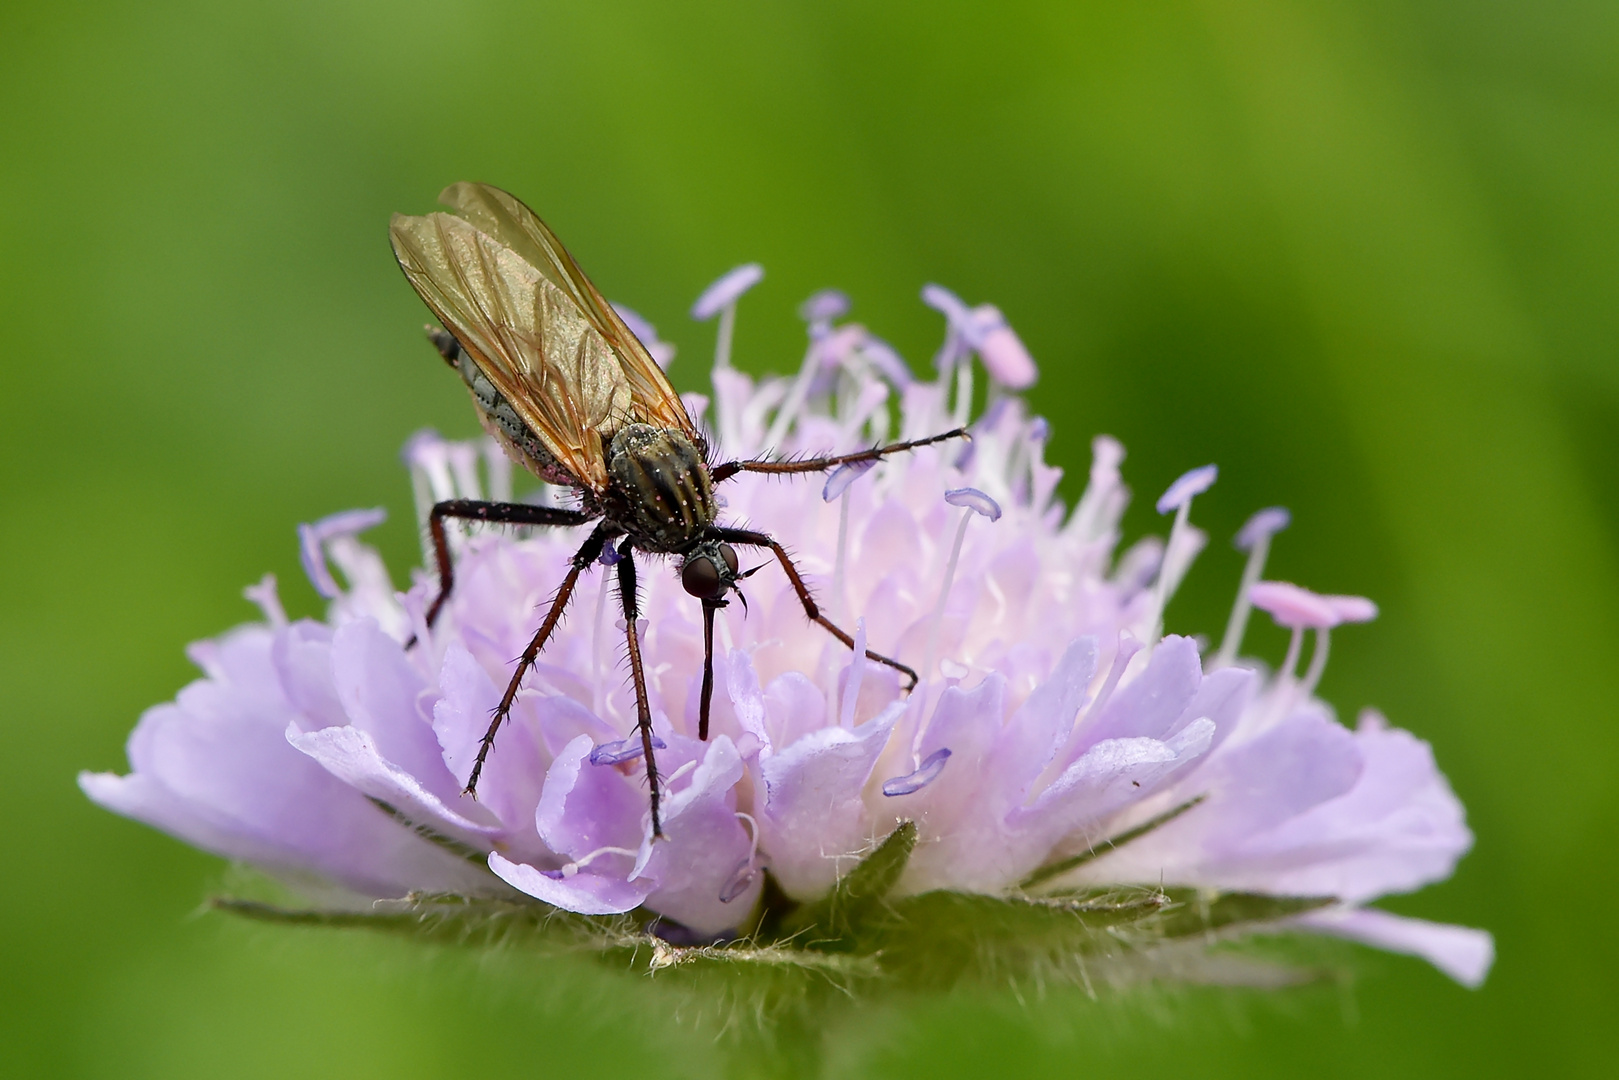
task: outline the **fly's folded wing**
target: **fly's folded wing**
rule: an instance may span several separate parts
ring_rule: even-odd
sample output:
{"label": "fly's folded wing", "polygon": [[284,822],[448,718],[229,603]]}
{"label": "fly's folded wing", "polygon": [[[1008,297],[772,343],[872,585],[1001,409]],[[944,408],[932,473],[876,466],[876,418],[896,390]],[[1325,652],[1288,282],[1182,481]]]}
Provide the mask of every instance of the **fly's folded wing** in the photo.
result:
{"label": "fly's folded wing", "polygon": [[533,211],[509,193],[485,184],[461,181],[443,190],[439,199],[480,230],[493,237],[525,259],[549,281],[573,301],[586,320],[610,345],[622,368],[631,395],[633,419],[655,426],[680,430],[696,441],[699,433],[661,368],[587,277],[556,236]]}
{"label": "fly's folded wing", "polygon": [[513,246],[454,215],[438,212],[423,216],[395,215],[389,226],[395,255],[412,286],[557,461],[587,487],[599,492],[608,486],[603,440],[634,417],[633,385],[612,346],[572,296]]}

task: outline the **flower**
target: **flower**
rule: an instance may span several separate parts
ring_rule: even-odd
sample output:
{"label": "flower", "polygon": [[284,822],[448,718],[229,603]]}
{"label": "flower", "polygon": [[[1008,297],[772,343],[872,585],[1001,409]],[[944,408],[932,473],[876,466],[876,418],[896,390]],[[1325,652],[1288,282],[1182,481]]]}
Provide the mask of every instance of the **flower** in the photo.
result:
{"label": "flower", "polygon": [[[967,415],[972,393],[968,348],[980,350],[999,388],[966,443],[947,443],[832,473],[822,485],[745,475],[724,486],[725,516],[786,540],[829,617],[854,635],[852,651],[811,623],[776,565],[761,566],[717,621],[711,737],[696,739],[703,647],[701,614],[665,565],[643,572],[641,639],[664,795],[664,840],[654,842],[610,573],[587,576],[499,734],[474,799],[462,793],[492,709],[577,545],[569,534],[455,526],[456,589],[432,630],[423,618],[438,582],[422,570],[402,594],[357,534],[380,520],[377,512],[345,512],[299,530],[307,574],[331,603],[326,621],[287,620],[270,577],[248,591],[264,618],[192,648],[204,677],[143,716],[128,744],[132,773],[80,776],[91,799],[218,854],[258,864],[335,908],[433,894],[603,919],[626,915],[662,949],[740,939],[777,957],[836,947],[880,966],[905,964],[906,919],[981,901],[1025,913],[1060,912],[1087,935],[1062,949],[1150,948],[1179,936],[1205,941],[1222,895],[1257,904],[1240,929],[1331,934],[1425,957],[1468,986],[1481,982],[1492,958],[1488,934],[1393,916],[1364,905],[1447,877],[1472,838],[1427,745],[1368,711],[1351,731],[1315,696],[1332,626],[1373,617],[1372,603],[1259,580],[1272,535],[1286,524],[1286,511],[1262,510],[1238,537],[1251,556],[1225,642],[1206,660],[1194,639],[1160,631],[1165,606],[1206,539],[1189,519],[1193,500],[1216,481],[1213,465],[1187,472],[1157,504],[1175,517],[1167,541],[1148,536],[1119,554],[1123,447],[1098,437],[1088,486],[1071,512],[1056,495],[1061,472],[1043,461],[1049,427],[1008,390],[1034,381],[1028,353],[990,355],[1002,321],[929,287],[950,321],[939,379],[911,380],[888,347],[855,325],[835,326],[848,301],[826,292],[804,307],[811,347],[797,376],[756,380],[731,367],[722,333],[712,398],[688,397],[727,455],[800,454],[935,434]],[[423,433],[405,447],[421,514],[444,498],[510,498],[510,468],[491,444],[450,442]],[[1237,658],[1250,604],[1294,630],[1291,648],[1274,675]],[[762,272],[743,266],[712,288],[701,312],[727,311]],[[921,680],[909,694],[895,671],[866,660],[867,647],[913,664]],[[530,499],[565,504],[569,491],[541,483]],[[1306,674],[1295,673],[1307,629],[1317,642]]]}

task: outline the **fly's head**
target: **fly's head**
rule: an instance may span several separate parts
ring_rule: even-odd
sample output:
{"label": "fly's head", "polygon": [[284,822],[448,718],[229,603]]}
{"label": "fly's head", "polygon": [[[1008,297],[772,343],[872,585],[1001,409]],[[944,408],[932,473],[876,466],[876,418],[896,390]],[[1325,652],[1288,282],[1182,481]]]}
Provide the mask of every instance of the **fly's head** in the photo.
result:
{"label": "fly's head", "polygon": [[729,544],[710,538],[702,540],[686,554],[680,569],[682,585],[688,593],[706,602],[712,602],[717,606],[724,606],[726,594],[733,590],[740,579],[738,556]]}

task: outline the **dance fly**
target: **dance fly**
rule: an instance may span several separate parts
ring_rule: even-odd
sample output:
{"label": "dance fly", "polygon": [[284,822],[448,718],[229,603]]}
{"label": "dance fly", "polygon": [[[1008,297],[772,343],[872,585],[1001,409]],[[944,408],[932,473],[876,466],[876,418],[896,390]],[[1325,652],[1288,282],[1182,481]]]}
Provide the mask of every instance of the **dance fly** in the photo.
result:
{"label": "dance fly", "polygon": [[[445,329],[427,328],[432,342],[469,389],[483,426],[512,458],[543,480],[576,490],[577,509],[456,498],[436,504],[428,517],[441,589],[425,616],[431,628],[454,587],[454,571],[444,523],[449,519],[560,527],[594,525],[574,556],[550,607],[516,665],[477,752],[464,792],[475,796],[481,771],[527,673],[562,617],[581,573],[614,546],[641,746],[649,784],[653,835],[662,836],[651,715],[637,631],[636,553],[676,556],[683,586],[703,607],[705,648],[698,737],[707,739],[713,683],[713,619],[742,578],[736,547],[768,549],[782,567],[808,618],[852,649],[853,637],[824,617],[782,544],[764,532],[719,525],[715,486],[741,473],[813,473],[967,435],[964,429],[841,455],[795,460],[709,460],[710,447],[656,362],[540,218],[514,196],[486,184],[461,182],[441,192],[440,201],[455,212],[393,217],[390,228],[393,251],[408,280]],[[899,671],[913,688],[918,675],[897,660],[867,650],[867,658]]]}

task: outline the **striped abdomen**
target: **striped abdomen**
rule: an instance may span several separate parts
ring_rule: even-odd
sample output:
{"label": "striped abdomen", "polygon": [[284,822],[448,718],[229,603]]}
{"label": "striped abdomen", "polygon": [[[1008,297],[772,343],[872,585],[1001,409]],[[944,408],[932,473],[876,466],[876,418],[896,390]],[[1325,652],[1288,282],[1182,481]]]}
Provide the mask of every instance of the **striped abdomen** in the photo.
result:
{"label": "striped abdomen", "polygon": [[698,448],[682,432],[635,422],[616,432],[610,444],[608,465],[611,481],[609,516],[629,533],[639,546],[652,551],[681,552],[693,545],[713,523],[717,514],[709,471]]}

